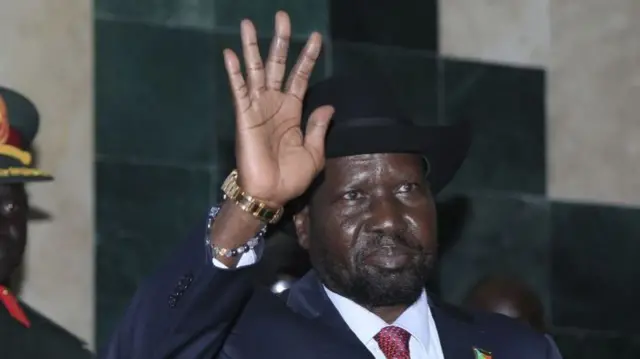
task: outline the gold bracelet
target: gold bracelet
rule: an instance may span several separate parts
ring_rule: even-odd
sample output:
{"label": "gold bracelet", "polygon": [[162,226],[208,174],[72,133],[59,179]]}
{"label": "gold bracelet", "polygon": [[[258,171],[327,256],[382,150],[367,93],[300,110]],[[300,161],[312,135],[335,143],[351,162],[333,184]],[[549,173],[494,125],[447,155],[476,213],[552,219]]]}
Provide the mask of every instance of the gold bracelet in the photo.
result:
{"label": "gold bracelet", "polygon": [[282,207],[275,209],[268,207],[263,201],[259,200],[244,192],[237,183],[238,174],[237,170],[234,169],[225,180],[221,188],[224,194],[224,199],[229,199],[235,202],[242,210],[251,214],[256,218],[265,223],[274,224],[280,220],[285,209]]}

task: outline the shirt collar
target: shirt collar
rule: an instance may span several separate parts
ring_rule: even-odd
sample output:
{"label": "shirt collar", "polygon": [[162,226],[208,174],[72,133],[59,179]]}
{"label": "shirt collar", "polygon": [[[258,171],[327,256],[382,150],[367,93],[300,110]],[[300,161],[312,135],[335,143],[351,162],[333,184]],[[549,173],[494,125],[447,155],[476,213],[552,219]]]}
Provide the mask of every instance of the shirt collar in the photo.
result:
{"label": "shirt collar", "polygon": [[[353,301],[334,292],[323,286],[330,300],[336,308],[345,322],[363,344],[367,345],[381,329],[389,325],[379,317]],[[431,314],[426,293],[424,289],[418,300],[403,312],[392,325],[400,327],[409,332],[425,349],[429,343],[430,334],[429,330],[430,326]]]}

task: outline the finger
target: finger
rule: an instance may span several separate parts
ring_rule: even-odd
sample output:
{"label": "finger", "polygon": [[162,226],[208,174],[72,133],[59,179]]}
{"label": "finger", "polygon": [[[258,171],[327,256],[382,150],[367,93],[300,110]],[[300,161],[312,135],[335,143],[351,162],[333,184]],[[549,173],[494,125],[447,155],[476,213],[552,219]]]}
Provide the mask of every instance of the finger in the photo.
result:
{"label": "finger", "polygon": [[290,20],[286,12],[280,11],[276,14],[275,23],[275,34],[272,41],[266,67],[266,83],[267,88],[279,91],[281,90],[284,76],[286,69],[286,63],[288,50],[290,42],[291,30]]}
{"label": "finger", "polygon": [[223,52],[225,66],[227,73],[235,106],[238,113],[242,113],[249,109],[250,105],[250,99],[247,86],[243,77],[237,55],[231,49],[225,49]]}
{"label": "finger", "polygon": [[264,67],[258,47],[256,30],[253,24],[250,20],[243,20],[241,23],[241,34],[244,60],[249,82],[249,91],[255,93],[262,93],[265,89],[265,76]]}
{"label": "finger", "polygon": [[322,42],[322,38],[320,34],[316,32],[313,32],[307,42],[305,47],[299,56],[298,60],[289,76],[286,87],[286,92],[302,101],[308,87],[308,81],[321,51]]}
{"label": "finger", "polygon": [[304,146],[311,155],[316,166],[316,170],[320,170],[324,166],[325,150],[325,137],[334,111],[333,107],[328,105],[317,108],[310,116],[309,122],[308,122],[304,139]]}

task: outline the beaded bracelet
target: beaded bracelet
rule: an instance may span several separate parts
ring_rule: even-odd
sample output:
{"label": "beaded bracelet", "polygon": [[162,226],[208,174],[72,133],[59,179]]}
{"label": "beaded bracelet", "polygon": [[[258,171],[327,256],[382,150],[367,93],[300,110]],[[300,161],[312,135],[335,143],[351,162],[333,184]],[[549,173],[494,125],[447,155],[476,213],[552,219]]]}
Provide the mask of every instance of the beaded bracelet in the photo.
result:
{"label": "beaded bracelet", "polygon": [[233,249],[223,248],[212,244],[210,238],[210,231],[213,223],[220,209],[219,207],[215,206],[211,208],[207,221],[206,240],[207,245],[212,251],[213,258],[225,257],[228,258],[234,257],[242,254],[254,249],[266,235],[267,226],[263,225],[255,237],[251,238],[248,242],[243,245]]}
{"label": "beaded bracelet", "polygon": [[228,258],[237,256],[247,252],[257,246],[258,242],[258,238],[253,238],[243,245],[234,249],[220,248],[222,247],[214,246],[212,247],[212,251],[214,258],[221,257],[226,257]]}

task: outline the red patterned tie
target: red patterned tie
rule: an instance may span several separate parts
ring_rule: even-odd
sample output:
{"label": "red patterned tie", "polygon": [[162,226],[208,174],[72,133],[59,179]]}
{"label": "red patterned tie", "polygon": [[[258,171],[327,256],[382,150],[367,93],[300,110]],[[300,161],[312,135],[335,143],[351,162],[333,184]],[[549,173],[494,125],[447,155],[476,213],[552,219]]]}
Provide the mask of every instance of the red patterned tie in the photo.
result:
{"label": "red patterned tie", "polygon": [[409,342],[411,334],[402,328],[394,326],[387,326],[380,331],[374,338],[378,343],[381,350],[383,352],[387,359],[410,359]]}

